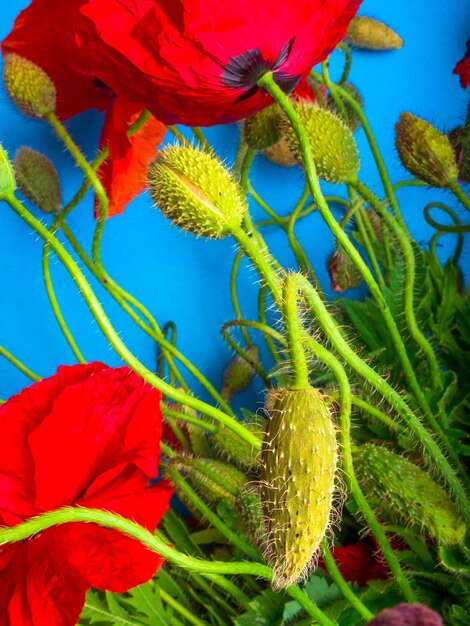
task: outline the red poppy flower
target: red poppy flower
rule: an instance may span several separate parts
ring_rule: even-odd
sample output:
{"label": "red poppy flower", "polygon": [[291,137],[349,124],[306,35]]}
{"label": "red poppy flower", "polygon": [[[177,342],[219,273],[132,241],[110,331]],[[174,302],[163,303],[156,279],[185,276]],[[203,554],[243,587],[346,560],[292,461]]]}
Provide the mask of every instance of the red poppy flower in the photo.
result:
{"label": "red poppy flower", "polygon": [[63,121],[85,110],[95,107],[101,111],[107,109],[108,113],[100,142],[101,147],[110,143],[110,155],[98,173],[110,197],[109,216],[122,212],[129,201],[144,189],[146,170],[165,134],[166,126],[152,118],[142,129],[128,141],[125,134],[128,127],[143,109],[143,105],[129,102],[127,93],[117,98],[111,89],[102,82],[93,71],[93,64],[88,64],[80,45],[79,33],[87,30],[88,21],[79,13],[86,0],[66,0],[56,3],[45,0],[34,0],[16,19],[13,30],[2,43],[2,54],[15,53],[34,62],[46,72],[53,82],[57,91],[57,114]]}
{"label": "red poppy flower", "polygon": [[[336,547],[331,549],[336,565],[347,582],[354,582],[361,586],[365,585],[372,580],[386,579],[389,575],[388,567],[377,556],[373,545],[367,541],[362,541],[358,543],[343,547]],[[324,568],[324,562],[320,559],[319,565]]]}
{"label": "red poppy flower", "polygon": [[[139,523],[152,532],[168,507],[172,489],[164,480],[149,488],[149,479],[157,475],[161,431],[160,394],[127,368],[111,369],[100,363],[59,368],[55,376],[32,385],[0,407],[0,525],[13,526],[35,515],[67,505],[98,508],[117,513]],[[72,523],[51,528],[28,540],[0,547],[0,625],[7,626],[72,626],[78,621],[88,587],[121,593],[150,579],[163,560],[137,542],[116,531],[85,523]]]}
{"label": "red poppy flower", "polygon": [[467,43],[465,56],[459,61],[454,69],[455,74],[459,75],[461,84],[463,88],[470,87],[470,38]]}
{"label": "red poppy flower", "polygon": [[276,0],[252,0],[249,5],[231,0],[90,0],[81,7],[81,13],[89,19],[88,27],[80,32],[81,49],[96,76],[120,96],[131,94],[133,99],[152,111],[157,118],[169,124],[208,125],[237,121],[271,104],[271,97],[257,86],[257,80],[266,70],[271,70],[277,83],[286,91],[291,91],[301,78],[305,77],[313,65],[324,59],[342,38],[361,0]]}

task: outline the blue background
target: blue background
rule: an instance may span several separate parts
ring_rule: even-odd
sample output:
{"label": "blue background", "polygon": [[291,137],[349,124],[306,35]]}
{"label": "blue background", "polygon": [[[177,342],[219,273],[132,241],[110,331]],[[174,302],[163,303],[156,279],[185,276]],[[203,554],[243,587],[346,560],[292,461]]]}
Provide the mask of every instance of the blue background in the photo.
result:
{"label": "blue background", "polygon": [[[153,312],[161,325],[173,319],[178,327],[178,346],[218,387],[230,352],[220,338],[220,325],[233,317],[228,280],[235,249],[233,241],[206,241],[186,235],[169,225],[144,194],[134,201],[124,214],[108,221],[103,241],[103,257],[109,273]],[[470,90],[465,94],[452,70],[465,51],[465,43],[470,34],[470,0],[365,0],[359,12],[380,19],[397,30],[406,41],[402,50],[384,53],[355,51],[351,78],[365,99],[365,108],[382,150],[394,182],[408,177],[398,162],[393,145],[395,123],[401,111],[411,111],[447,131],[463,122]],[[41,269],[42,242],[3,204],[0,223],[0,343],[42,376],[52,375],[59,364],[73,364],[74,358],[57,325],[44,290]],[[80,184],[81,176],[46,124],[27,119],[14,109],[0,85],[0,140],[12,156],[22,144],[42,151],[54,161],[61,177],[64,202],[71,198]],[[119,365],[119,358],[111,351],[65,270],[56,262],[51,263],[54,283],[65,318],[86,358]],[[251,179],[256,189],[281,215],[291,211],[303,188],[301,169],[282,169],[257,156]],[[319,215],[314,214],[299,224],[298,233],[326,290],[330,289],[325,264],[334,244]],[[399,192],[403,213],[416,239],[426,245],[432,233],[421,216],[424,204],[439,197],[457,209],[457,202],[447,193],[409,188]],[[116,328],[135,354],[151,369],[155,364],[155,347],[98,287],[97,292]],[[67,123],[75,139],[91,159],[95,153],[103,117],[91,110]],[[232,163],[239,133],[236,125],[207,129],[207,135],[221,157]],[[90,194],[70,218],[70,224],[80,240],[88,245],[93,232],[92,199]],[[0,397],[6,398],[28,384],[29,380],[0,358]],[[255,317],[256,275],[245,267],[239,279],[243,310],[247,318]],[[19,11],[29,4],[28,0],[3,0],[0,6],[0,40],[8,34]],[[381,184],[361,131],[357,135],[362,157],[362,179],[381,195]],[[266,230],[268,244],[286,267],[295,267],[283,234]],[[261,398],[256,383],[243,397],[244,404],[254,406]],[[443,258],[452,253],[453,238],[445,236],[440,249]],[[462,259],[465,270],[469,267],[469,247],[467,243]],[[346,295],[359,298],[365,292],[359,288]],[[255,217],[262,216],[255,208]]]}

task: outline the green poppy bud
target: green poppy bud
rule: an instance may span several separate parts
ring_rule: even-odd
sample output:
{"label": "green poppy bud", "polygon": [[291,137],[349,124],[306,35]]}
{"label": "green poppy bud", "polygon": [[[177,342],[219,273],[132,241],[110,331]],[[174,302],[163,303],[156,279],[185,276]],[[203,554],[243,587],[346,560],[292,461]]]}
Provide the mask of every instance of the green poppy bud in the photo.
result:
{"label": "green poppy bud", "polygon": [[26,197],[44,212],[57,214],[62,206],[60,184],[57,172],[52,162],[45,156],[41,153],[26,147],[21,147],[16,153],[13,165],[19,189]]}
{"label": "green poppy bud", "polygon": [[260,150],[271,146],[277,143],[281,138],[280,124],[281,114],[279,106],[277,104],[267,107],[245,119],[242,126],[243,136],[248,145],[253,149]]}
{"label": "green poppy bud", "polygon": [[6,91],[8,95],[17,107],[25,114],[35,118],[43,118],[48,114],[55,111],[56,103],[56,89],[50,78],[39,66],[25,58],[13,53],[8,53],[3,60],[3,78]]}
{"label": "green poppy bud", "polygon": [[7,153],[0,143],[0,200],[3,199],[6,194],[14,192],[16,188],[15,174]]}
{"label": "green poppy bud", "polygon": [[392,29],[376,19],[364,16],[354,16],[349,25],[345,41],[354,47],[372,50],[385,50],[398,49],[403,46],[403,39]]}
{"label": "green poppy bud", "polygon": [[409,113],[402,113],[396,127],[396,148],[402,165],[417,178],[435,187],[446,187],[458,178],[458,167],[453,149],[448,137],[426,121]]}
{"label": "green poppy bud", "polygon": [[348,289],[358,287],[362,282],[362,277],[354,264],[341,247],[338,247],[330,256],[327,262],[327,266],[331,282],[331,287],[334,292],[341,293]]}
{"label": "green poppy bud", "polygon": [[247,203],[243,191],[233,176],[214,155],[188,146],[168,146],[163,149],[149,168],[148,179],[150,194],[156,205],[174,224],[193,234],[210,238],[222,238],[230,234],[233,229],[239,226],[247,209]]}

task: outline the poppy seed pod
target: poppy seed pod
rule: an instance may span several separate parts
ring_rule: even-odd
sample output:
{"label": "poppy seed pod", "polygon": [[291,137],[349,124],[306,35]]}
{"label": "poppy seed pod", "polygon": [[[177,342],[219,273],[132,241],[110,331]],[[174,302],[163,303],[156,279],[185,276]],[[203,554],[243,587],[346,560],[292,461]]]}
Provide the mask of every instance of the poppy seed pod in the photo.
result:
{"label": "poppy seed pod", "polygon": [[247,204],[243,191],[231,174],[215,156],[192,147],[168,146],[161,151],[149,168],[148,179],[150,194],[156,205],[174,224],[193,234],[210,238],[222,238],[230,234],[231,230],[239,225],[247,209]]}
{"label": "poppy seed pod", "polygon": [[385,50],[398,49],[403,46],[403,39],[392,29],[380,21],[366,16],[354,16],[348,27],[346,38],[346,42],[355,47],[372,50]]}
{"label": "poppy seed pod", "polygon": [[61,206],[61,193],[59,180],[57,172],[52,162],[43,154],[27,147],[22,147],[16,152],[13,165],[19,189],[25,196],[45,213],[58,213]]}
{"label": "poppy seed pod", "polygon": [[281,137],[280,124],[281,116],[281,112],[278,105],[272,105],[245,119],[243,123],[243,136],[248,145],[253,149],[260,150],[270,147],[280,141]]}
{"label": "poppy seed pod", "polygon": [[[297,113],[307,133],[319,178],[325,181],[339,184],[348,182],[356,179],[360,164],[358,150],[352,133],[348,126],[338,117],[330,111],[308,103],[299,103],[294,105]],[[283,120],[284,135],[289,147],[300,163],[302,159],[299,141],[295,132],[288,120]]]}
{"label": "poppy seed pod", "polygon": [[358,287],[362,282],[362,277],[354,264],[342,248],[338,247],[329,257],[327,263],[327,267],[331,282],[331,287],[334,292],[339,293],[346,291],[348,289]]}
{"label": "poppy seed pod", "polygon": [[55,87],[48,75],[36,64],[16,54],[11,53],[4,56],[3,78],[7,94],[17,107],[25,114],[35,118],[43,118],[48,114],[55,111],[56,103],[56,92]]}
{"label": "poppy seed pod", "polygon": [[302,578],[314,562],[315,556],[328,528],[333,507],[337,453],[335,429],[327,402],[318,389],[309,388],[300,390],[279,389],[269,391],[265,407],[269,418],[262,451],[260,475],[260,492],[266,529],[265,556],[273,571],[272,585],[275,590],[286,587]]}
{"label": "poppy seed pod", "polygon": [[396,137],[395,144],[402,165],[417,178],[435,187],[446,187],[458,178],[458,167],[453,149],[448,137],[428,122],[409,113],[402,113],[396,125]]}
{"label": "poppy seed pod", "polygon": [[391,608],[383,609],[377,613],[367,626],[443,626],[443,621],[439,614],[433,610],[421,604],[409,604],[403,603]]}

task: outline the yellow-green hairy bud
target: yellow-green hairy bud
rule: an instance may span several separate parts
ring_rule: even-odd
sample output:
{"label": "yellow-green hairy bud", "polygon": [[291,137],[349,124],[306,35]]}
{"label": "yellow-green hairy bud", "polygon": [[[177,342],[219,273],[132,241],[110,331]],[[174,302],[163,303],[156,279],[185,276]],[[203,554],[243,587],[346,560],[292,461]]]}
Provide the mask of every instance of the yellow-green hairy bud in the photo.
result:
{"label": "yellow-green hairy bud", "polygon": [[[253,378],[255,371],[252,365],[246,360],[237,354],[229,363],[224,372],[222,394],[228,401],[234,394],[239,393],[248,387]],[[259,362],[259,350],[254,344],[247,348],[246,352],[251,359],[257,363]]]}
{"label": "yellow-green hairy bud", "polygon": [[402,165],[417,178],[435,187],[446,187],[458,178],[458,166],[453,149],[448,137],[426,121],[409,113],[402,113],[396,127],[396,148]]}
{"label": "yellow-green hairy bud", "polygon": [[8,95],[17,107],[24,113],[35,118],[42,118],[55,111],[56,103],[56,89],[50,78],[39,66],[25,58],[13,53],[8,53],[3,60],[3,78],[6,91]]}
{"label": "yellow-green hairy bud", "polygon": [[13,165],[17,181],[18,187],[22,193],[45,213],[58,213],[62,205],[60,184],[57,172],[53,164],[47,157],[40,153],[27,147],[22,147],[16,153]]}
{"label": "yellow-green hairy bud", "polygon": [[279,142],[281,138],[281,132],[279,127],[281,118],[281,113],[278,105],[272,105],[245,119],[242,126],[243,136],[249,146],[257,150],[267,148]]}
{"label": "yellow-green hairy bud", "polygon": [[[330,111],[308,103],[298,103],[294,105],[297,113],[306,130],[313,154],[318,176],[325,181],[339,184],[355,180],[360,166],[360,162],[357,147],[350,128],[338,117]],[[284,120],[284,135],[291,150],[301,164],[302,162],[300,147],[296,134],[288,121]]]}
{"label": "yellow-green hairy bud", "polygon": [[[239,436],[226,426],[221,424],[216,432],[212,436],[210,441],[217,453],[221,456],[225,457],[236,464],[242,467],[251,468],[257,464],[259,460],[259,451],[253,446]],[[243,425],[262,442],[264,434],[264,423],[261,425],[261,421],[244,422]]]}
{"label": "yellow-green hairy bud", "polygon": [[403,46],[403,39],[392,29],[383,23],[375,19],[364,16],[354,16],[349,25],[345,41],[354,47],[372,50],[385,50],[398,49]]}
{"label": "yellow-green hairy bud", "polygon": [[255,545],[262,546],[266,541],[266,530],[261,500],[260,494],[258,489],[249,483],[241,490],[236,499],[235,504],[235,508],[241,520],[246,533]]}
{"label": "yellow-green hairy bud", "polygon": [[303,578],[315,561],[319,546],[329,526],[333,503],[337,457],[337,449],[334,426],[327,403],[319,390],[310,388],[305,390],[278,389],[269,392],[266,404],[269,420],[263,445],[260,478],[260,492],[266,529],[266,541],[264,552],[268,563],[273,569],[273,589],[281,589]]}
{"label": "yellow-green hairy bud", "polygon": [[236,497],[244,486],[248,483],[248,479],[244,473],[230,464],[218,460],[197,458],[188,456],[171,457],[170,466],[184,472],[187,476],[189,481],[197,491],[201,494],[203,498],[209,502],[217,502],[221,500],[227,500],[234,503]]}
{"label": "yellow-green hairy bud", "polygon": [[7,153],[0,143],[0,200],[4,198],[8,193],[13,193],[16,189],[16,184],[14,171],[12,165],[10,161]]}
{"label": "yellow-green hairy bud", "polygon": [[192,147],[184,146],[168,146],[161,151],[149,169],[148,180],[151,197],[163,214],[184,230],[199,236],[214,238],[221,238],[227,236],[233,228],[238,227],[247,209],[247,203],[243,191],[232,175],[215,156]]}
{"label": "yellow-green hairy bud", "polygon": [[451,546],[460,543],[465,537],[466,527],[454,504],[441,486],[432,479],[427,472],[398,455],[382,447],[366,443],[354,452],[354,462],[357,476],[361,486],[371,505],[377,508],[381,517],[395,523],[412,525],[424,530],[442,546]]}

